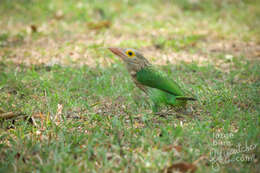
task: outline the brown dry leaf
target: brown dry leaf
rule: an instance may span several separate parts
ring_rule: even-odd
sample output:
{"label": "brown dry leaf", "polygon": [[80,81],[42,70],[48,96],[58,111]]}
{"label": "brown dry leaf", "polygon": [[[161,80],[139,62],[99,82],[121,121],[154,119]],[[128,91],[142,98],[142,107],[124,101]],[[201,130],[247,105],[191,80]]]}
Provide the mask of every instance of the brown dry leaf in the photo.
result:
{"label": "brown dry leaf", "polygon": [[163,172],[172,173],[178,171],[184,173],[188,172],[193,173],[196,171],[197,168],[198,167],[193,164],[188,163],[184,162],[178,162],[180,163],[175,163],[170,166],[169,167],[164,169]]}
{"label": "brown dry leaf", "polygon": [[163,147],[163,151],[167,152],[170,151],[174,150],[174,148],[177,152],[181,152],[182,151],[182,147],[178,145],[167,145]]}
{"label": "brown dry leaf", "polygon": [[182,147],[177,145],[173,147],[179,152],[183,151],[182,150]]}
{"label": "brown dry leaf", "polygon": [[32,24],[30,27],[32,32],[34,33],[37,32],[38,28],[37,30],[37,26]]}
{"label": "brown dry leaf", "polygon": [[87,25],[89,29],[98,30],[105,28],[109,28],[111,26],[111,22],[109,21],[101,21],[96,23],[92,22],[87,23]]}
{"label": "brown dry leaf", "polygon": [[161,149],[165,152],[167,152],[172,151],[174,146],[172,145],[167,145],[165,146]]}

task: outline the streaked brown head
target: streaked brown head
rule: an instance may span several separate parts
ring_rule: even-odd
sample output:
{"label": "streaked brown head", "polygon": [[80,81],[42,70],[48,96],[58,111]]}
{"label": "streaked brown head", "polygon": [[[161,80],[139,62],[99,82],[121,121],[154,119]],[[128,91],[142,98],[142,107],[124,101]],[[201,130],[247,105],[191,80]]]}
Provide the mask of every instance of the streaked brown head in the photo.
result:
{"label": "streaked brown head", "polygon": [[112,48],[107,48],[116,55],[118,56],[127,64],[128,68],[133,69],[140,69],[140,68],[150,64],[144,57],[141,53],[134,49],[130,48],[122,48],[110,47]]}

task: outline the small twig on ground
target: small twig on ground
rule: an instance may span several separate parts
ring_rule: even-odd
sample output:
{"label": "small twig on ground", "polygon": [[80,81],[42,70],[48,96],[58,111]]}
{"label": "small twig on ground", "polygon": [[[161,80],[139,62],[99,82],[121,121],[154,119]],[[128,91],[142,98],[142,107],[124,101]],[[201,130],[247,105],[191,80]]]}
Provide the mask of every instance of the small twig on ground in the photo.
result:
{"label": "small twig on ground", "polygon": [[7,112],[5,113],[0,113],[0,119],[8,119],[20,116],[21,114],[11,112]]}

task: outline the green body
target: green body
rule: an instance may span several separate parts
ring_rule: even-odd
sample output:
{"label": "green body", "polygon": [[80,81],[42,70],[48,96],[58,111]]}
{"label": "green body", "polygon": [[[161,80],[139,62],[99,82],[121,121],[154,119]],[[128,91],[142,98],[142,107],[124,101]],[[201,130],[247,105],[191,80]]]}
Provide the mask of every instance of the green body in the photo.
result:
{"label": "green body", "polygon": [[149,88],[148,91],[149,98],[153,101],[153,107],[152,107],[154,112],[157,112],[159,107],[161,107],[163,105],[170,105],[175,107],[185,107],[187,101],[185,100],[177,100],[175,96],[166,92],[162,91],[158,89],[153,88]]}
{"label": "green body", "polygon": [[169,105],[177,107],[185,107],[187,100],[194,100],[194,99],[187,97],[184,96],[184,93],[178,84],[172,80],[168,79],[166,75],[150,66],[146,66],[140,70],[136,73],[136,78],[139,83],[143,85],[147,86],[147,92],[149,96],[153,102],[153,111],[157,112],[159,107],[162,105]]}

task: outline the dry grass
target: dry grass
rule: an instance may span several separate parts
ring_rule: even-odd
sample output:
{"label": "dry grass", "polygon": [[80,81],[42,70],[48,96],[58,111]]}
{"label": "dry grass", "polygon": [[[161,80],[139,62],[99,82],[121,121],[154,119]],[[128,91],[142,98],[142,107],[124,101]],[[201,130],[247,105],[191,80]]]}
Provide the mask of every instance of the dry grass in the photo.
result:
{"label": "dry grass", "polygon": [[[213,172],[211,159],[217,159],[212,155],[214,134],[225,134],[232,133],[234,137],[225,141],[230,142],[232,146],[218,146],[219,151],[228,152],[240,143],[259,144],[259,62],[260,58],[259,21],[259,7],[257,2],[235,1],[209,1],[205,0],[191,1],[187,0],[179,1],[117,1],[66,1],[30,1],[13,2],[5,1],[0,2],[0,88],[0,115],[7,113],[18,113],[20,117],[2,120],[0,124],[0,172],[94,172],[172,172],[180,169],[184,171]],[[138,49],[154,64],[168,73],[169,77],[177,80],[184,89],[193,93],[199,100],[188,105],[190,111],[187,115],[167,109],[168,116],[162,117],[152,114],[148,98],[134,86],[122,62],[106,49],[113,46],[120,47],[130,47]],[[219,160],[220,172],[258,172],[260,159],[256,157],[251,160],[225,164]],[[259,155],[259,147],[244,153],[240,153],[233,156]]]}

